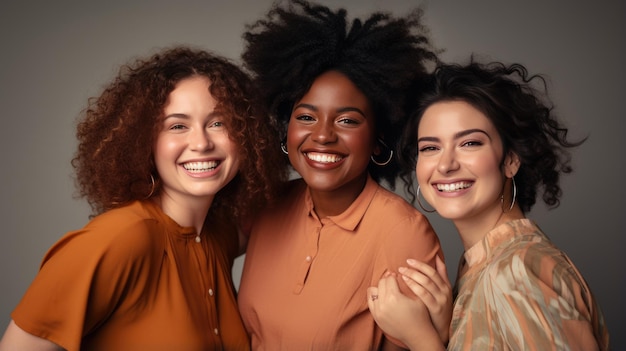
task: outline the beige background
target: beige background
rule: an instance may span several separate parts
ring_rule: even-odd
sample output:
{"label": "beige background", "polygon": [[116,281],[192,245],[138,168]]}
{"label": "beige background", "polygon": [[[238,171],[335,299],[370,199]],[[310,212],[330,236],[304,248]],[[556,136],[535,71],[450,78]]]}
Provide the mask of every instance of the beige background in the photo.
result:
{"label": "beige background", "polygon": [[[264,13],[271,4],[270,0],[188,1],[145,0],[139,1],[43,1],[25,2],[11,0],[0,2],[0,113],[2,117],[0,198],[3,203],[1,217],[3,228],[0,239],[0,329],[4,329],[10,319],[9,315],[36,273],[43,254],[65,232],[82,227],[87,220],[88,207],[84,201],[73,199],[70,160],[74,150],[74,120],[89,96],[98,94],[103,84],[113,77],[119,65],[135,56],[149,54],[153,49],[179,43],[198,45],[236,59],[241,53],[243,26]],[[626,349],[626,338],[621,334],[626,292],[624,246],[626,230],[624,209],[626,192],[623,184],[626,81],[625,2],[617,0],[586,2],[573,1],[425,0],[426,18],[436,44],[448,51],[442,57],[447,60],[463,60],[472,52],[484,57],[526,64],[532,71],[547,74],[553,99],[559,112],[570,124],[574,136],[590,135],[590,140],[574,154],[575,173],[564,180],[563,206],[549,213],[539,206],[530,214],[554,241],[569,254],[588,280],[605,312],[615,350]],[[345,6],[351,15],[362,15],[376,8],[402,13],[420,2],[403,0],[323,0],[324,4]],[[453,277],[461,247],[453,227],[434,216],[430,216],[442,240]],[[234,275],[238,279],[242,260],[238,260]]]}

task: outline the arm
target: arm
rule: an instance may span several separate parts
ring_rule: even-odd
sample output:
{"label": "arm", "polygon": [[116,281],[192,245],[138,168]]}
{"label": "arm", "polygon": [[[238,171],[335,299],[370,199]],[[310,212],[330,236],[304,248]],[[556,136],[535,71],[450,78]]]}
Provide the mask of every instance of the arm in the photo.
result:
{"label": "arm", "polygon": [[65,349],[50,341],[30,334],[18,327],[12,319],[0,341],[0,351],[13,351],[18,350],[41,351],[62,351]]}

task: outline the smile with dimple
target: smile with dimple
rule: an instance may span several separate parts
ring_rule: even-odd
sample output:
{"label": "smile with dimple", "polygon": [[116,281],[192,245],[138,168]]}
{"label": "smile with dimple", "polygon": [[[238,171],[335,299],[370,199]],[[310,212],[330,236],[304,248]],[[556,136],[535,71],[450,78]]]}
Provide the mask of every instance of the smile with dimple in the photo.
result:
{"label": "smile with dimple", "polygon": [[182,166],[188,171],[193,173],[196,172],[198,173],[205,172],[215,169],[217,167],[218,163],[217,161],[206,161],[204,162],[192,162],[184,163]]}
{"label": "smile with dimple", "polygon": [[343,159],[343,157],[339,155],[335,154],[319,153],[313,152],[307,152],[309,153],[305,153],[306,157],[311,160],[316,162],[323,163],[333,163],[338,162]]}
{"label": "smile with dimple", "polygon": [[452,192],[461,190],[466,189],[472,186],[473,182],[456,182],[458,183],[440,184],[436,184],[436,187],[438,191],[443,192]]}

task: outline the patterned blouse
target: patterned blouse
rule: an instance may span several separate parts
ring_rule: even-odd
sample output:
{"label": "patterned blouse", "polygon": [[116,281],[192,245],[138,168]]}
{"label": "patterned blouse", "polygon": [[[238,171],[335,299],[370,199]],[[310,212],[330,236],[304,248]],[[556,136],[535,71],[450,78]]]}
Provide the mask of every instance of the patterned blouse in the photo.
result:
{"label": "patterned blouse", "polygon": [[455,288],[455,299],[448,350],[608,350],[609,338],[602,314],[585,280],[568,257],[553,244],[530,219],[520,219],[503,224],[490,231],[484,239],[466,251],[459,265],[459,275]]}

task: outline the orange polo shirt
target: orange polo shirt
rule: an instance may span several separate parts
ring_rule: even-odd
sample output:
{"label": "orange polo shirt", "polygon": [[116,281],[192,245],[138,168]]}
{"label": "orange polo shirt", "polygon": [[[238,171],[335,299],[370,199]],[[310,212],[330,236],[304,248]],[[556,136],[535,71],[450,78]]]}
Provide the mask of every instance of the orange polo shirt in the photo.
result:
{"label": "orange polo shirt", "polygon": [[383,188],[369,178],[363,191],[351,206],[342,214],[321,219],[316,216],[308,188],[302,180],[293,181],[290,191],[277,207],[269,209],[260,216],[253,226],[246,256],[239,293],[240,312],[252,340],[253,350],[375,350],[382,341],[382,332],[377,326],[367,307],[367,288],[377,284],[384,272],[406,265],[406,258],[414,258],[434,264],[435,256],[442,255],[440,244],[428,220],[401,197]]}
{"label": "orange polo shirt", "polygon": [[195,239],[195,228],[181,227],[151,202],[136,202],[127,206],[109,211],[96,217],[82,229],[68,233],[47,252],[39,272],[11,316],[16,324],[28,333],[47,339],[70,351],[87,350],[117,351],[160,350],[194,351],[209,350],[249,350],[249,341],[238,312],[231,275],[232,263],[237,254],[238,238],[234,228],[223,223],[206,223],[199,244]]}

